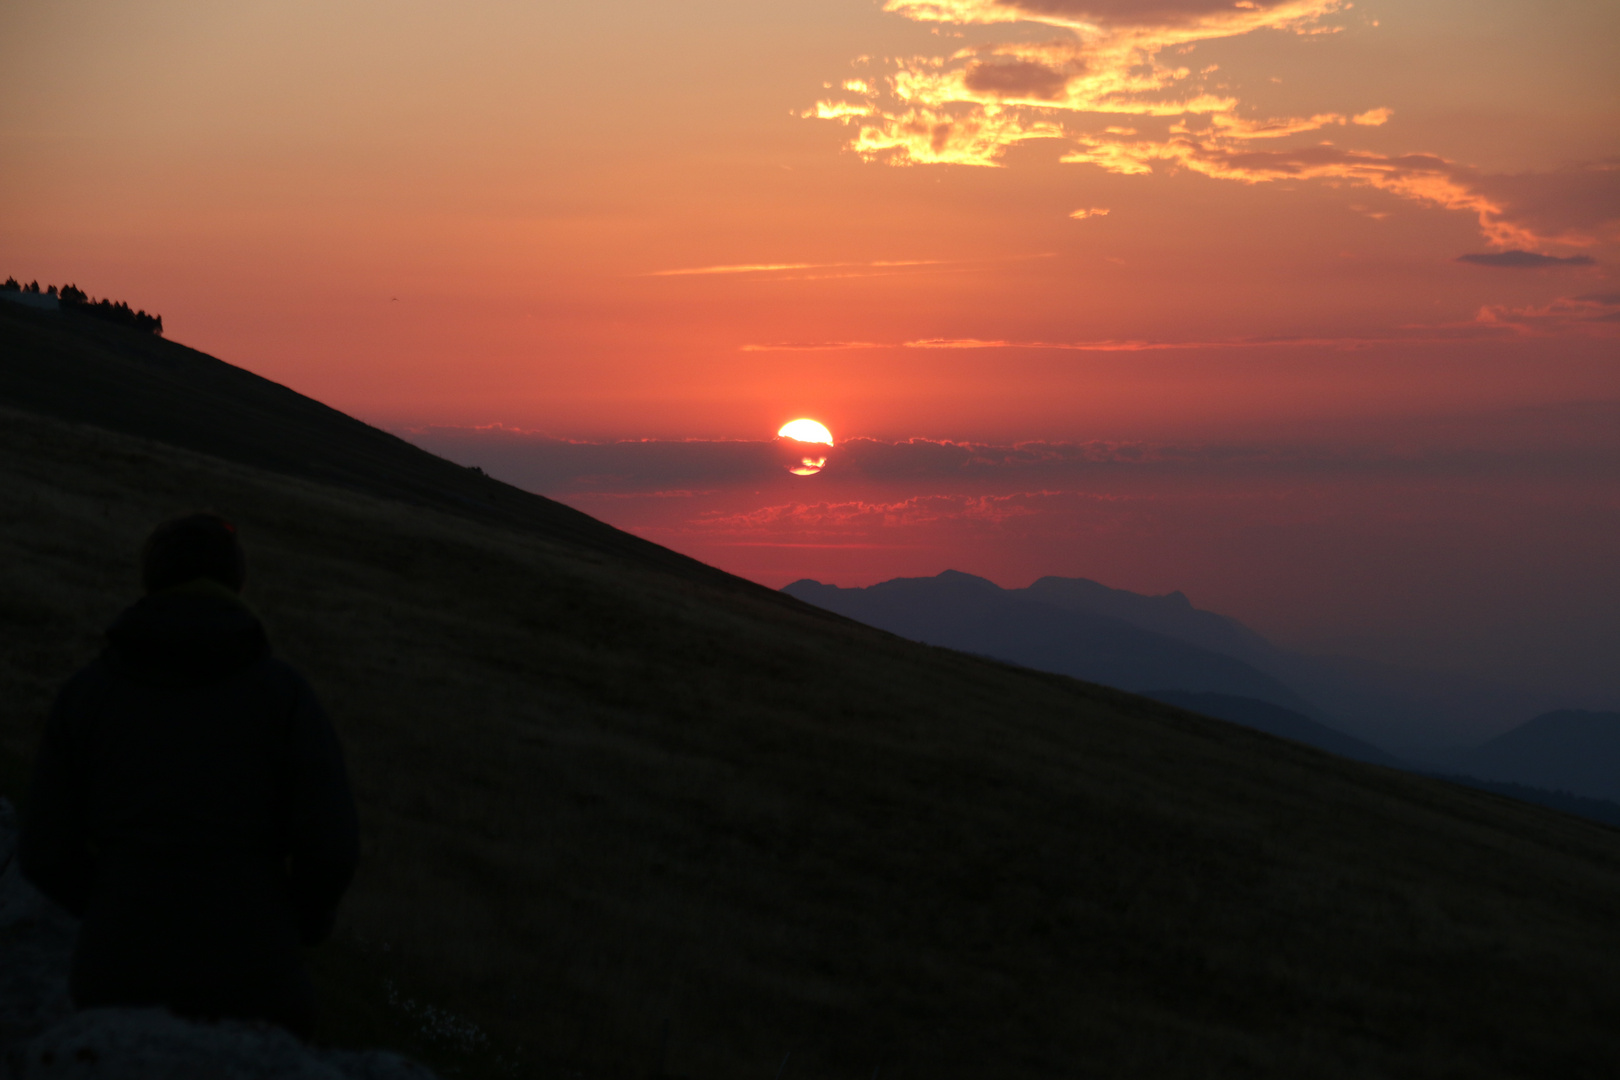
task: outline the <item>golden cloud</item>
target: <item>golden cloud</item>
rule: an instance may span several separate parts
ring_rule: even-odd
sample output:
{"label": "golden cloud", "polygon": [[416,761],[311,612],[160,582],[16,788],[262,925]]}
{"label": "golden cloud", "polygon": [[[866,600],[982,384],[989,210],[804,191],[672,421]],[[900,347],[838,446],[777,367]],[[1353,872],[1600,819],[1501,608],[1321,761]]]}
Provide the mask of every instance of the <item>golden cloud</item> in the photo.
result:
{"label": "golden cloud", "polygon": [[1064,162],[1094,164],[1114,173],[1135,174],[1150,172],[1154,162],[1161,161],[1215,178],[1253,184],[1289,179],[1332,179],[1375,188],[1409,199],[1448,209],[1469,211],[1477,217],[1482,234],[1493,244],[1518,247],[1536,246],[1557,238],[1542,237],[1524,224],[1511,220],[1503,202],[1485,193],[1478,173],[1439,156],[1428,154],[1388,155],[1340,148],[1331,143],[1281,150],[1256,150],[1235,142],[1214,124],[1197,131],[1183,130],[1162,141],[1150,140],[1133,141],[1077,136],[1078,148],[1062,156]]}
{"label": "golden cloud", "polygon": [[[1393,110],[1377,106],[1349,115],[1329,111],[1301,117],[1262,118],[1249,115],[1228,89],[1211,83],[1215,65],[1195,71],[1177,61],[1199,43],[1270,30],[1303,35],[1334,31],[1326,19],[1351,5],[1341,0],[888,0],[884,10],[912,20],[967,27],[1023,24],[1046,28],[1048,37],[1033,40],[1026,30],[999,42],[966,46],[951,55],[895,59],[887,76],[845,80],[843,97],[825,99],[803,115],[844,122],[854,128],[849,148],[873,162],[998,167],[1009,148],[1033,140],[1055,140],[1068,145],[1060,160],[1126,175],[1145,175],[1159,168],[1192,170],[1214,178],[1256,184],[1286,179],[1320,179],[1378,189],[1412,201],[1474,214],[1487,241],[1505,248],[1594,243],[1602,220],[1549,232],[1503,199],[1492,179],[1432,154],[1390,155],[1337,147],[1332,144],[1257,151],[1251,144],[1335,128],[1350,131],[1387,124]],[[1143,117],[1145,131],[1116,123],[1121,116]]]}

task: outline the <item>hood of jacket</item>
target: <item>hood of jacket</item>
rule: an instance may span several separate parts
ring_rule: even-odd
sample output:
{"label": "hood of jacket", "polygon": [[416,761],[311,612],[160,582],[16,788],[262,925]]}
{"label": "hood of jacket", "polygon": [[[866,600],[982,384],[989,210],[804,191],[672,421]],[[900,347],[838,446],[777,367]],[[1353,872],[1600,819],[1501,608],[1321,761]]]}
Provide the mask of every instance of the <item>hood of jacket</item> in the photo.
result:
{"label": "hood of jacket", "polygon": [[107,630],[104,658],[120,673],[140,682],[170,686],[210,682],[227,678],[264,657],[270,649],[260,620],[233,591],[209,581],[201,580],[146,596],[124,611]]}

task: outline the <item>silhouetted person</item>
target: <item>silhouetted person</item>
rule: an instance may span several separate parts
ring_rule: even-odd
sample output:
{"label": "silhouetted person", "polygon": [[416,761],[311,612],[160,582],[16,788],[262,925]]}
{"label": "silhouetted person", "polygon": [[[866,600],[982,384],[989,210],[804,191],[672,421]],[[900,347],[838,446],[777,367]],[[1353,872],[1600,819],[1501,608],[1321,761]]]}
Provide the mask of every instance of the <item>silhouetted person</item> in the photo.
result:
{"label": "silhouetted person", "polygon": [[112,623],[101,657],[70,679],[55,701],[36,760],[19,851],[22,869],[40,889],[83,920],[72,964],[70,989],[78,1007],[164,1005],[184,1016],[268,1020],[308,1038],[314,1026],[314,997],[298,948],[324,939],[357,863],[357,821],[340,748],[330,723],[304,678],[272,655],[261,623],[239,598],[246,564],[234,527],[216,515],[198,514],[168,522],[155,530],[142,551],[144,597]]}

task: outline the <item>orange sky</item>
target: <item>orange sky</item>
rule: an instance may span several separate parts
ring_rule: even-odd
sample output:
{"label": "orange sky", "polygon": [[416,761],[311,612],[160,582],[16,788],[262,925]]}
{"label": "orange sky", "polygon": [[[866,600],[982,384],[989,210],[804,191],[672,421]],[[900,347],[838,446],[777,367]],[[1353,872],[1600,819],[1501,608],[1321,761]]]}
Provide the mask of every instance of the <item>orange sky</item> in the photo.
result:
{"label": "orange sky", "polygon": [[[1366,448],[1393,422],[1471,415],[1475,442],[1503,409],[1620,401],[1620,77],[1613,61],[1620,7],[1606,0],[748,0],[591,4],[151,1],[140,5],[0,3],[0,274],[79,285],[163,314],[168,334],[394,430],[501,424],[562,439],[763,439],[800,414],[823,420],[839,438],[1173,442],[1316,438],[1329,429]],[[975,558],[1003,575],[1088,572],[1085,561],[1018,544],[954,547],[939,532],[931,555],[839,563],[845,584]],[[1098,564],[1125,585],[1182,587],[1211,556],[1165,536],[1134,569]],[[689,547],[692,520],[591,504],[591,511]],[[1264,592],[1254,570],[1198,570],[1230,608]],[[1301,634],[1311,619],[1279,598],[1233,612]],[[777,585],[798,573],[703,548],[704,556]],[[1505,566],[1553,556],[1528,535],[1503,547]],[[1434,614],[1428,642],[1453,663],[1461,640]],[[939,476],[906,497],[962,494]],[[1607,506],[1593,470],[1577,503]],[[1341,643],[1355,637],[1342,622],[1309,630]]]}

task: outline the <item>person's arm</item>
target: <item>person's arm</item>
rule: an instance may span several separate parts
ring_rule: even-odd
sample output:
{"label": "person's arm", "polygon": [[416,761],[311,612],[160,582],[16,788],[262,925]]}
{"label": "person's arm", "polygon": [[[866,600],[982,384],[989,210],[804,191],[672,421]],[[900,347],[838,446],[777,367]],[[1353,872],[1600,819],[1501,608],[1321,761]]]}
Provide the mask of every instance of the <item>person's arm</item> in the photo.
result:
{"label": "person's arm", "polygon": [[301,680],[290,732],[291,787],[290,792],[291,894],[303,944],[314,945],[325,939],[331,931],[337,905],[352,878],[359,860],[358,820],[341,750],[333,726],[311,690]]}
{"label": "person's arm", "polygon": [[85,805],[82,774],[76,743],[77,714],[84,710],[85,689],[82,677],[74,679],[59,693],[49,715],[33,767],[18,845],[19,866],[25,876],[44,894],[76,916],[83,916],[93,881],[94,863],[85,826]]}

